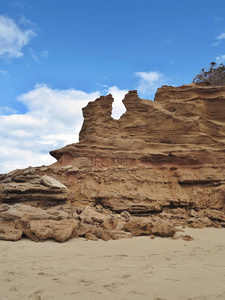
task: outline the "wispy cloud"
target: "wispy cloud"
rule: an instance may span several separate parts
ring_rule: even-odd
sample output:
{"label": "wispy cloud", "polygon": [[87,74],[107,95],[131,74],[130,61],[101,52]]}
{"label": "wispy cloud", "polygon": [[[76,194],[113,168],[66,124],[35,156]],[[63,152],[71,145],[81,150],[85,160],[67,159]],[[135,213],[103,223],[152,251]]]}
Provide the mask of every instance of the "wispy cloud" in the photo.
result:
{"label": "wispy cloud", "polygon": [[[18,100],[26,106],[27,110],[26,114],[18,114],[14,111],[10,112],[10,108],[4,106],[0,110],[0,173],[4,173],[16,168],[24,168],[30,165],[35,166],[35,165],[50,164],[56,161],[47,153],[50,151],[78,141],[78,135],[83,121],[82,112],[82,107],[86,106],[89,101],[93,101],[102,93],[98,91],[92,93],[88,93],[78,90],[73,89],[63,90],[54,89],[44,84],[37,84],[32,90],[19,96]],[[114,97],[115,101],[114,112],[116,116],[120,116],[125,110],[121,102],[127,90],[119,90],[116,86],[108,87],[106,94],[111,93]]]}
{"label": "wispy cloud", "polygon": [[14,114],[18,112],[16,110],[11,108],[7,106],[2,106],[4,107],[0,107],[0,115],[3,115]]}
{"label": "wispy cloud", "polygon": [[221,63],[225,62],[225,55],[221,55],[221,56],[216,57],[216,61],[219,63]]}
{"label": "wispy cloud", "polygon": [[47,50],[41,51],[43,52],[38,52],[33,49],[34,48],[29,48],[30,55],[34,61],[39,62],[41,62],[39,61],[43,58],[47,59],[49,55],[49,52]]}
{"label": "wispy cloud", "polygon": [[215,22],[219,22],[223,20],[223,18],[221,17],[215,16],[214,14],[213,18]]}
{"label": "wispy cloud", "polygon": [[48,58],[49,56],[49,51],[47,50],[45,50],[41,52],[41,56],[45,58]]}
{"label": "wispy cloud", "polygon": [[167,38],[166,41],[167,44],[172,44],[173,40],[171,38]]}
{"label": "wispy cloud", "polygon": [[1,69],[0,70],[0,74],[3,75],[8,75],[8,71]]}
{"label": "wispy cloud", "polygon": [[5,84],[8,79],[9,79],[10,75],[10,74],[7,70],[1,69],[0,70],[0,78],[1,82],[0,83]]}
{"label": "wispy cloud", "polygon": [[39,62],[38,54],[35,52],[33,48],[29,48],[30,55],[34,61]]}
{"label": "wispy cloud", "polygon": [[221,33],[220,35],[215,38],[218,40],[220,40],[225,39],[225,33]]}
{"label": "wispy cloud", "polygon": [[19,19],[19,23],[22,25],[26,26],[27,25],[32,26],[36,25],[36,24],[32,22],[32,21],[28,19],[24,16],[23,16]]}
{"label": "wispy cloud", "polygon": [[221,43],[220,42],[216,42],[211,45],[215,47],[217,46]]}
{"label": "wispy cloud", "polygon": [[147,72],[137,72],[134,74],[140,78],[139,80],[138,89],[142,94],[149,95],[153,95],[159,87],[166,83],[166,80],[164,74],[157,71],[151,71]]}
{"label": "wispy cloud", "polygon": [[3,58],[18,58],[23,56],[23,52],[22,51],[23,47],[27,45],[33,36],[35,36],[35,32],[34,31],[30,29],[24,30],[19,27],[14,20],[8,17],[1,15],[0,16],[0,57]]}

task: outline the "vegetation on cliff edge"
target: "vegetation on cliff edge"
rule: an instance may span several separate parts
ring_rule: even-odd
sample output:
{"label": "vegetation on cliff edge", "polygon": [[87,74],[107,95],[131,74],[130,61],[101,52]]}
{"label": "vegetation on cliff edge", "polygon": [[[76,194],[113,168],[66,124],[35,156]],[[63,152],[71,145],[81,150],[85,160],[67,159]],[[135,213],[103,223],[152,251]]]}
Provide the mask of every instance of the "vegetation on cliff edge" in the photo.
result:
{"label": "vegetation on cliff edge", "polygon": [[220,86],[225,85],[225,67],[222,63],[218,66],[215,62],[211,62],[210,68],[207,70],[206,70],[203,68],[199,74],[193,79],[193,82],[198,83],[205,83],[206,85],[215,86]]}

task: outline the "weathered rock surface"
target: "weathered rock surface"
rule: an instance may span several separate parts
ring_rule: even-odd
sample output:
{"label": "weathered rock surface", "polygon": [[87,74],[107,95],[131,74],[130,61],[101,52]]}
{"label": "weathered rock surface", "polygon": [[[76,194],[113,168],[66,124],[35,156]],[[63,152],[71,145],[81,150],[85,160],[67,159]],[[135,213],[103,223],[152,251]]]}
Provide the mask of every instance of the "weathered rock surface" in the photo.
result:
{"label": "weathered rock surface", "polygon": [[225,227],[225,86],[213,87],[192,84],[179,87],[164,86],[157,91],[154,101],[140,99],[135,91],[130,91],[123,101],[127,110],[118,121],[111,117],[113,99],[111,95],[101,97],[87,105],[83,110],[84,121],[80,134],[80,142],[50,152],[58,161],[49,167],[30,167],[24,170],[15,170],[7,174],[0,175],[0,223],[0,239],[17,240],[24,234],[34,240],[43,240],[50,238],[62,242],[70,238],[81,236],[93,240],[100,238],[105,240],[140,235],[159,236],[174,236],[177,226],[188,226],[201,228],[206,226]]}

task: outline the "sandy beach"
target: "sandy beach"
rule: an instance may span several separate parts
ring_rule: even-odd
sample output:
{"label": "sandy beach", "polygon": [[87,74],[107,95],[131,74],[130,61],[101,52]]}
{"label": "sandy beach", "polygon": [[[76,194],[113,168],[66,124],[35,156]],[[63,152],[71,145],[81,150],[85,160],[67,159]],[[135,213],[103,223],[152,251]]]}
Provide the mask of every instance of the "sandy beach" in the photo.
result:
{"label": "sandy beach", "polygon": [[82,239],[74,239],[62,244],[51,241],[36,243],[26,239],[16,242],[0,241],[0,300],[7,300],[33,299],[37,300],[86,299],[110,299],[133,300],[138,299],[161,300],[189,300],[198,299],[204,300],[225,299],[225,230],[221,229],[209,228],[205,229],[186,229],[184,233],[192,235],[194,241],[175,240],[168,238],[156,238],[152,240],[148,237],[141,237],[105,242],[101,240],[96,242]]}

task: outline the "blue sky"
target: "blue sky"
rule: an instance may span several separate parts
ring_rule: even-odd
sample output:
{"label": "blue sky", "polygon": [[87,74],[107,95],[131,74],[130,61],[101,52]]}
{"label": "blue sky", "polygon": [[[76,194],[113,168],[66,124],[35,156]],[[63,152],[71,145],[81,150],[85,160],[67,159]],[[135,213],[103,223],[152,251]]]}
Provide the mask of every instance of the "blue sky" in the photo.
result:
{"label": "blue sky", "polygon": [[211,61],[225,63],[225,0],[191,0],[187,1],[173,0],[25,0],[0,0],[0,174],[14,169],[51,163],[55,160],[48,155],[49,151],[77,141],[82,119],[81,108],[102,94],[112,93],[115,98],[113,117],[117,118],[125,111],[120,101],[128,90],[137,89],[141,97],[153,100],[156,89],[163,84],[176,85],[189,84],[202,67],[208,67]]}

